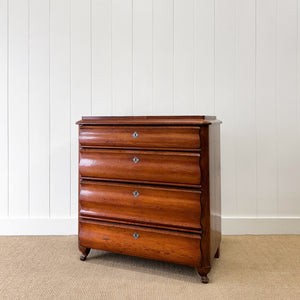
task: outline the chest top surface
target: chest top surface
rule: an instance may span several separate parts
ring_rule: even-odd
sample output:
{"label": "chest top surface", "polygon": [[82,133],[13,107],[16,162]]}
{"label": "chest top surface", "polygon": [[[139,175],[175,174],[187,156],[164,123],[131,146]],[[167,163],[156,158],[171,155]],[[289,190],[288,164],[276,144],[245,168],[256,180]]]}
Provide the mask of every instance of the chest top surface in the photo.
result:
{"label": "chest top surface", "polygon": [[215,119],[217,118],[213,116],[190,115],[192,116],[83,116],[81,120],[75,124],[82,125],[188,125],[209,125],[213,123],[220,123],[220,121]]}

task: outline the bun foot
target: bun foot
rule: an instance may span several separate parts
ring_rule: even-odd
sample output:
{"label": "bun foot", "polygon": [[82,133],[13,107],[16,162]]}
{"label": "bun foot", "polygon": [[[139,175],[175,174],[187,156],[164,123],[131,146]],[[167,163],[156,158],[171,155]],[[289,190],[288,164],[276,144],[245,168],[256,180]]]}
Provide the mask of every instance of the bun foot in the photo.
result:
{"label": "bun foot", "polygon": [[207,275],[203,276],[201,276],[201,282],[205,284],[207,284],[209,281],[209,279]]}
{"label": "bun foot", "polygon": [[221,257],[220,256],[220,248],[218,248],[216,252],[214,257],[217,258]]}
{"label": "bun foot", "polygon": [[211,268],[209,267],[196,267],[196,269],[201,278],[201,282],[205,284],[206,284],[210,281],[209,280],[208,276],[207,276]]}
{"label": "bun foot", "polygon": [[84,247],[80,245],[79,244],[79,249],[82,254],[80,257],[81,262],[82,261],[85,261],[87,257],[90,252],[91,249],[89,248]]}
{"label": "bun foot", "polygon": [[81,261],[85,261],[87,257],[88,256],[82,255],[81,254],[80,259]]}

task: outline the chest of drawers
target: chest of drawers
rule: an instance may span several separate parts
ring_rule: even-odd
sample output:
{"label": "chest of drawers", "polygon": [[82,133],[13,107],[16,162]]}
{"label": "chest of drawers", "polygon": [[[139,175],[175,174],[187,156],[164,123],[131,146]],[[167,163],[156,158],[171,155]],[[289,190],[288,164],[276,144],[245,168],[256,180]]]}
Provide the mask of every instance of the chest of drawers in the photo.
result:
{"label": "chest of drawers", "polygon": [[197,116],[175,116],[171,117],[151,116],[147,117],[84,117],[78,122],[79,128],[79,230],[78,235],[79,249],[82,253],[81,260],[85,260],[91,248],[147,258],[172,262],[196,267],[203,283],[208,283],[208,274],[214,257],[219,257],[221,234],[220,163],[220,122],[215,117]]}

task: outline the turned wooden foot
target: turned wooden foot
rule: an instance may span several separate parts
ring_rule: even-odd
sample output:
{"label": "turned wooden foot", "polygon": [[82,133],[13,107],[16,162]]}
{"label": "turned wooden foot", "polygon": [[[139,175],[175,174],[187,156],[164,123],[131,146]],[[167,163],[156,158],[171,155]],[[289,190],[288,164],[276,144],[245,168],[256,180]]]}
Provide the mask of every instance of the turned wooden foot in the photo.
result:
{"label": "turned wooden foot", "polygon": [[201,276],[201,282],[205,284],[207,284],[209,281],[209,279],[207,275],[203,275],[205,276]]}
{"label": "turned wooden foot", "polygon": [[220,248],[218,248],[216,252],[214,257],[217,258],[221,257],[220,256]]}
{"label": "turned wooden foot", "polygon": [[201,278],[201,282],[205,284],[206,284],[210,281],[209,280],[208,276],[207,276],[210,270],[210,267],[205,268],[197,267],[196,269]]}
{"label": "turned wooden foot", "polygon": [[82,255],[80,256],[80,260],[83,261],[85,261],[87,257],[90,252],[91,249],[89,248],[84,247],[80,245],[79,244],[79,249],[81,253],[82,251]]}

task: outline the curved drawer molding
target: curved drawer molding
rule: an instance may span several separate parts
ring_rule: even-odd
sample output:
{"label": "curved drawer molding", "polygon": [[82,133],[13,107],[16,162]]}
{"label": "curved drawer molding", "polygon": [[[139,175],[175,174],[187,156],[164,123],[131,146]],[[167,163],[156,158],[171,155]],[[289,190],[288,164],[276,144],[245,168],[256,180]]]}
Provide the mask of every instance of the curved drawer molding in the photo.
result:
{"label": "curved drawer molding", "polygon": [[201,193],[197,190],[193,190],[164,187],[159,187],[143,185],[122,184],[94,181],[84,181],[80,183],[80,192],[79,196],[80,204],[80,215],[87,217],[113,220],[118,221],[122,220],[127,222],[154,226],[179,228],[187,230],[189,229],[200,230],[200,210],[201,212],[200,197]]}
{"label": "curved drawer molding", "polygon": [[155,151],[114,150],[92,149],[81,149],[80,153],[79,170],[81,177],[86,177],[120,181],[131,181],[152,183],[200,186],[201,177],[199,164],[200,154],[198,153]]}
{"label": "curved drawer molding", "polygon": [[86,147],[113,148],[133,148],[156,149],[192,149],[196,150],[200,148],[200,144],[199,127],[189,127],[167,126],[81,126],[79,133],[79,142],[81,146]]}

